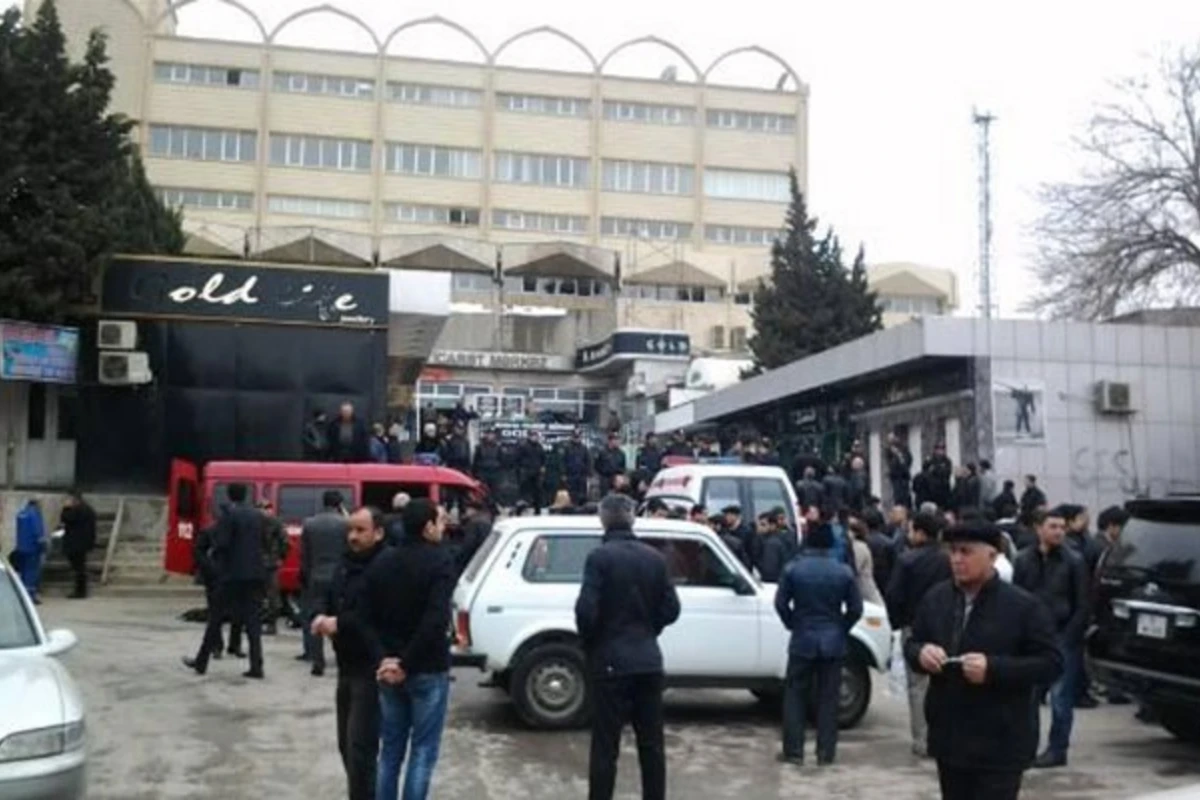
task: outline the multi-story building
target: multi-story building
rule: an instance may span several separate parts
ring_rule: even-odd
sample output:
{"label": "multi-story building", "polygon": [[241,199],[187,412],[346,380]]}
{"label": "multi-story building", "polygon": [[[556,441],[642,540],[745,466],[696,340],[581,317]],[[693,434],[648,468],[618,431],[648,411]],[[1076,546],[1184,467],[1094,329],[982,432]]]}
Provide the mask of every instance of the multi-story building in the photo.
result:
{"label": "multi-story building", "polygon": [[[680,48],[654,37],[632,40],[599,57],[563,31],[542,28],[518,34],[491,51],[466,29],[434,17],[380,32],[328,4],[293,14],[271,28],[252,12],[266,3],[238,4],[260,36],[257,42],[190,38],[179,31],[177,11],[164,0],[58,0],[60,15],[75,54],[93,27],[107,31],[116,83],[114,108],[134,119],[151,181],[170,204],[183,206],[191,254],[451,273],[447,318],[430,353],[414,354],[431,365],[414,384],[411,358],[393,364],[392,405],[433,402],[442,406],[472,395],[524,398],[512,405],[570,409],[589,422],[620,406],[629,388],[673,381],[694,352],[743,354],[750,334],[749,291],[767,272],[770,246],[785,216],[791,168],[806,190],[808,89],[783,58],[757,47],[733,49],[703,69]],[[360,24],[379,48],[371,53],[280,45],[290,23],[317,14]],[[450,27],[479,47],[475,64],[402,56],[398,35],[423,24]],[[509,47],[533,35],[558,37],[577,46],[591,70],[566,72],[508,66]],[[721,85],[717,69],[743,54],[773,59],[782,75],[766,88]],[[660,79],[613,75],[609,60],[631,46],[659,46],[670,58]],[[651,362],[621,350],[620,330],[654,331],[636,345],[658,349]],[[586,344],[611,343],[614,357],[587,362]],[[661,334],[685,334],[667,354]],[[528,354],[534,359],[484,357],[487,353]],[[26,0],[32,14],[41,0]]]}

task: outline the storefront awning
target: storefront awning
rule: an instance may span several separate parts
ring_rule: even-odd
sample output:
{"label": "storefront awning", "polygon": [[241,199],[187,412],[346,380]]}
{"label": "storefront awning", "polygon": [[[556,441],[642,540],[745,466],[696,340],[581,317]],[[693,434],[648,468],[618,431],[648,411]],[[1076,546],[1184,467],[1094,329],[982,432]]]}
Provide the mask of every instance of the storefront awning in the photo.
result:
{"label": "storefront awning", "polygon": [[397,256],[384,262],[384,266],[400,268],[458,272],[487,273],[493,272],[494,266],[443,244],[436,244],[413,252]]}
{"label": "storefront awning", "polygon": [[615,278],[617,257],[614,252],[598,248],[564,242],[549,243],[534,243],[527,245],[508,245],[501,248],[505,274],[516,276],[578,278],[612,282]]}
{"label": "storefront awning", "polygon": [[251,257],[256,260],[290,263],[303,263],[359,267],[371,265],[372,259],[334,245],[315,233],[311,233],[289,242],[251,253]]}
{"label": "storefront awning", "polygon": [[644,270],[626,278],[625,283],[633,285],[657,285],[723,288],[727,286],[726,282],[692,264],[685,261],[675,261],[670,263]]}

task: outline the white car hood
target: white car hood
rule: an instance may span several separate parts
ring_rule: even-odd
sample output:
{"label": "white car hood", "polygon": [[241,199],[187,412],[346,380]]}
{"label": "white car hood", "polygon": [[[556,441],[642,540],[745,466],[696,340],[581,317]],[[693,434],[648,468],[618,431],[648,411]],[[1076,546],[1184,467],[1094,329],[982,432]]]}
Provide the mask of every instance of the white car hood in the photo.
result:
{"label": "white car hood", "polygon": [[25,731],[59,725],[82,718],[82,707],[77,688],[67,672],[55,659],[36,653],[7,653],[0,650],[0,706],[4,711],[0,716],[0,741],[16,731]]}

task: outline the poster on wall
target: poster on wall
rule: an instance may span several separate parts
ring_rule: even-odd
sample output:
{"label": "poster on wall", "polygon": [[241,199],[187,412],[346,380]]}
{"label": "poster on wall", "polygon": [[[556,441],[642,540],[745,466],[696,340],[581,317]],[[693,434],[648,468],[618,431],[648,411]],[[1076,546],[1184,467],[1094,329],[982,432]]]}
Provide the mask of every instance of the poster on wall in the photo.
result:
{"label": "poster on wall", "polygon": [[992,391],[994,434],[996,444],[1019,444],[1040,445],[1045,443],[1046,432],[1045,417],[1045,387],[1042,382],[1022,379],[995,378],[992,382]]}
{"label": "poster on wall", "polygon": [[79,332],[77,328],[49,326],[10,321],[0,321],[0,380],[10,380],[70,384],[75,383],[79,343]]}

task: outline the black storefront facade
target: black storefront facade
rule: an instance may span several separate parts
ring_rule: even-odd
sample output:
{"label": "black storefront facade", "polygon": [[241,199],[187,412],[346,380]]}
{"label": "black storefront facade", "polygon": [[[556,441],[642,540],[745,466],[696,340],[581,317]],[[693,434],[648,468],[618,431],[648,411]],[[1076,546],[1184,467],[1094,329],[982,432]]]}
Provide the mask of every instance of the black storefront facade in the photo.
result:
{"label": "black storefront facade", "polygon": [[[387,272],[317,269],[237,262],[152,258],[117,258],[103,276],[99,314],[82,325],[80,407],[75,479],[84,489],[160,493],[166,485],[170,461],[178,457],[200,463],[216,460],[294,460],[302,457],[302,430],[316,409],[333,413],[343,401],[353,402],[365,422],[376,418],[386,407],[389,284]],[[100,384],[98,330],[101,320],[129,321],[136,325],[135,352],[146,352],[152,377],[148,382],[130,385]]]}

